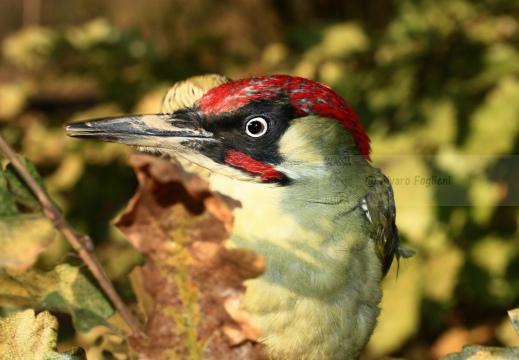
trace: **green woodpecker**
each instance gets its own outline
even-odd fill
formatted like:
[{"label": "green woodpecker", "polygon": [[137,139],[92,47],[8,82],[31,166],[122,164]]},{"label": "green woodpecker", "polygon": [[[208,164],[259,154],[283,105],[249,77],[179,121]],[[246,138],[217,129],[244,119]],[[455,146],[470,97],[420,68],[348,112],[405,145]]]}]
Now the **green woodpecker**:
[{"label": "green woodpecker", "polygon": [[235,221],[229,245],[247,249],[267,257],[266,272],[259,278],[247,281],[243,308],[250,312],[262,331],[260,340],[272,359],[357,359],[375,327],[382,295],[381,282],[395,257],[409,257],[413,252],[400,246],[395,219],[395,206],[390,182],[378,169],[371,166],[369,139],[351,107],[328,86],[303,78],[280,75],[250,78],[235,81],[216,75],[192,78],[177,84],[166,94],[160,114],[128,116],[95,120],[68,125],[68,136],[122,143],[178,160],[207,179],[214,191],[238,200],[241,205],[234,210]]}]

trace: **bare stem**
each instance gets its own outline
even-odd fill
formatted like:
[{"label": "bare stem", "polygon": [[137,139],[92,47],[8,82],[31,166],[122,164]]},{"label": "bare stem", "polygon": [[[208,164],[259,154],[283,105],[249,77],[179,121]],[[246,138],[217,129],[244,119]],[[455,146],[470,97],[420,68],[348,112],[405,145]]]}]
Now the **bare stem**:
[{"label": "bare stem", "polygon": [[143,337],[145,336],[139,327],[137,323],[118,294],[110,280],[102,268],[89,243],[80,239],[85,237],[78,236],[75,232],[63,217],[49,197],[38,184],[27,169],[1,135],[0,136],[0,149],[10,161],[16,170],[36,196],[41,204],[45,215],[52,221],[54,225],[65,237],[87,266],[107,295],[123,319],[129,326],[134,336]]}]

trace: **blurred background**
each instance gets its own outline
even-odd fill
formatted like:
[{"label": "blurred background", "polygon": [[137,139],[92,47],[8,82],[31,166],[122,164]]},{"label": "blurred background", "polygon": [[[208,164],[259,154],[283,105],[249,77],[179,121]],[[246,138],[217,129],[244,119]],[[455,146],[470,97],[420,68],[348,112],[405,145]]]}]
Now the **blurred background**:
[{"label": "blurred background", "polygon": [[[34,163],[45,178],[48,190],[75,228],[92,236],[103,264],[125,298],[131,299],[125,273],[142,259],[110,224],[136,189],[136,179],[126,162],[130,148],[66,138],[63,125],[70,121],[123,114],[158,112],[163,93],[176,81],[204,73],[220,73],[233,78],[282,73],[306,77],[329,84],[352,105],[372,139],[374,163],[388,175],[394,187],[398,211],[397,222],[404,243],[418,254],[394,267],[385,280],[385,293],[378,327],[368,347],[366,360],[390,356],[411,359],[434,359],[470,343],[505,346],[519,345],[519,338],[508,321],[506,310],[516,307],[519,299],[519,1],[513,0],[404,0],[326,1],[224,0],[218,1],[146,0],[1,0],[0,5],[0,131],[7,141]],[[38,264],[43,268],[59,261],[70,249],[60,238]],[[72,342],[67,326],[61,325],[61,341]]]}]

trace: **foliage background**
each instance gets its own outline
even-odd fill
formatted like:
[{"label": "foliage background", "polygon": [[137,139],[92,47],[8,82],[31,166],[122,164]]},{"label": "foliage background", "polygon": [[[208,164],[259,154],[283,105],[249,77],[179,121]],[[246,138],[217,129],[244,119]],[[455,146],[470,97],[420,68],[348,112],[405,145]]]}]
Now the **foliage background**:
[{"label": "foliage background", "polygon": [[[366,359],[389,355],[417,359],[431,359],[458,350],[466,343],[518,346],[519,339],[507,319],[506,310],[517,306],[519,295],[519,157],[519,2],[512,0],[466,0],[272,1],[244,0],[200,1],[88,0],[5,0],[0,3],[0,44],[0,130],[11,144],[30,159],[44,176],[49,192],[76,228],[92,236],[103,264],[129,302],[132,298],[127,286],[126,272],[142,258],[109,223],[135,190],[136,180],[126,161],[129,150],[122,146],[79,141],[65,137],[63,125],[74,120],[130,113],[157,113],[162,95],[172,83],[190,76],[214,71],[234,78],[283,72],[328,83],[354,107],[372,139],[374,162],[392,179],[398,208],[397,222],[404,242],[418,253],[413,259],[401,263],[397,280],[395,266],[385,281],[385,292],[379,326],[368,347]],[[39,268],[46,268],[56,263],[70,251],[64,241],[57,239],[50,252],[40,257]],[[59,337],[64,344],[85,343],[85,339],[74,337],[63,314]],[[449,179],[448,185],[429,184],[422,179]]]}]

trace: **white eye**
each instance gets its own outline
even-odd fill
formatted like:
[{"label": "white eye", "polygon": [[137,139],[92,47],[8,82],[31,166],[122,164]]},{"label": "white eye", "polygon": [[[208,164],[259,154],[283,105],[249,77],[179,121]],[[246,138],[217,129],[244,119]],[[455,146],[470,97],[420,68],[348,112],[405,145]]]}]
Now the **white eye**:
[{"label": "white eye", "polygon": [[267,122],[264,118],[260,117],[255,117],[249,120],[248,120],[245,126],[245,130],[246,134],[252,137],[258,137],[262,136],[267,132],[268,128],[268,124]]}]

